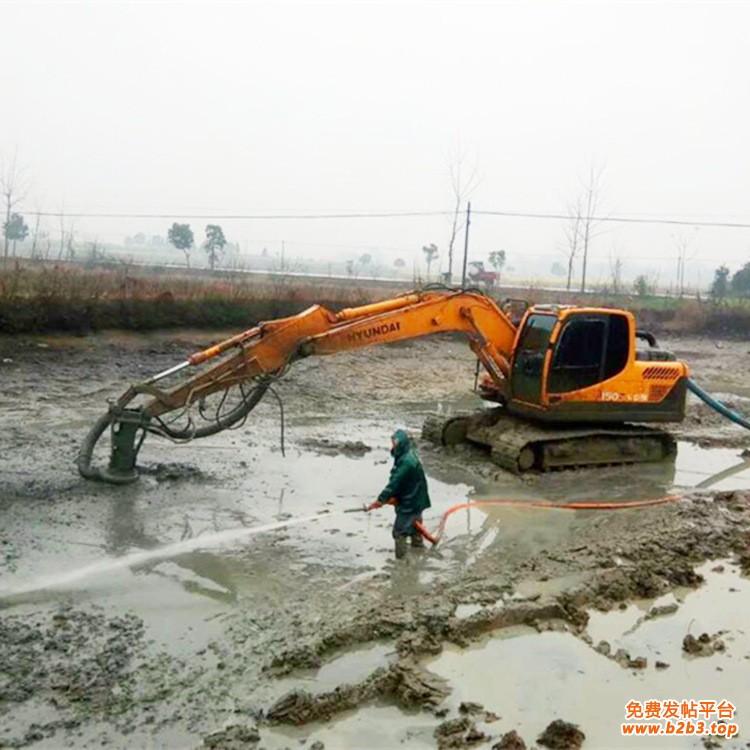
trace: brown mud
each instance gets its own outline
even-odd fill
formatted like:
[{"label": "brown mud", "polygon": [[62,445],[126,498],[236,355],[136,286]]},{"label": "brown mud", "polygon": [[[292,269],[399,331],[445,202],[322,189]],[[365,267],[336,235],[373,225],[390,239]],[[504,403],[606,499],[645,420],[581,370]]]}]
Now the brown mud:
[{"label": "brown mud", "polygon": [[[684,494],[683,502],[615,513],[489,508],[452,516],[441,545],[393,564],[389,512],[340,514],[376,497],[389,472],[389,434],[402,425],[417,435],[425,414],[472,408],[473,359],[462,341],[441,339],[299,363],[278,386],[286,412],[286,457],[280,455],[278,405],[263,401],[242,429],[180,446],[149,437],[141,453],[142,478],[128,488],[95,484],[79,479],[72,465],[82,437],[96,418],[129,383],[171,366],[215,337],[186,332],[148,336],[110,335],[0,340],[0,519],[0,747],[267,747],[460,747],[531,747],[554,720],[577,725],[591,747],[613,746],[627,694],[643,700],[679,685],[697,701],[725,685],[728,698],[746,707],[749,694],[737,686],[750,646],[738,623],[750,616],[750,588],[742,575],[750,560],[750,468],[741,453],[750,446],[748,436],[691,401],[676,464],[513,478],[487,462],[480,450],[420,445],[434,504],[425,521],[433,528],[443,511],[468,497],[593,501]],[[750,414],[747,345],[686,339],[661,343],[685,358],[700,384]],[[222,534],[321,512],[333,511],[312,522],[228,542]],[[687,633],[701,646],[701,633],[708,633],[712,653],[697,658],[682,649]],[[171,556],[126,558],[190,539],[199,542]],[[567,730],[549,741],[572,742],[578,735]],[[576,690],[588,698],[569,702]]]}]

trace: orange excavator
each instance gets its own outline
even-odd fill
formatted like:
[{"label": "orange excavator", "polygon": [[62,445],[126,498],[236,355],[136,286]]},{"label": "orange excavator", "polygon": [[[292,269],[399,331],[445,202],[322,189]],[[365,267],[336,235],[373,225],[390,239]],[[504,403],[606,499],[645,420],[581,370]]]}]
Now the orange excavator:
[{"label": "orange excavator", "polygon": [[[78,459],[79,472],[86,478],[122,484],[137,479],[136,459],[146,434],[153,433],[178,442],[204,437],[239,425],[296,360],[443,333],[463,333],[485,374],[476,385],[481,396],[496,405],[473,414],[427,419],[422,435],[445,445],[466,440],[489,448],[492,461],[514,472],[568,467],[661,460],[674,454],[676,445],[670,434],[642,423],[682,421],[685,409],[688,367],[666,351],[659,350],[652,335],[638,331],[632,313],[618,309],[553,305],[519,306],[517,300],[499,304],[480,291],[434,287],[358,307],[333,312],[316,305],[292,317],[267,321],[189,357],[186,361],[129,388],[94,425],[83,444]],[[95,445],[108,429],[112,433],[108,466],[92,466]]]}]

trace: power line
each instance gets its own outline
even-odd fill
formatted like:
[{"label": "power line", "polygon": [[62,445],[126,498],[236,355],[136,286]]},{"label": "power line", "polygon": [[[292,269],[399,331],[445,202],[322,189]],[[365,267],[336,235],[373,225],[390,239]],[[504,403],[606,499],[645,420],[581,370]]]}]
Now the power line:
[{"label": "power line", "polygon": [[[447,216],[454,215],[449,211],[418,211],[355,213],[288,214],[179,214],[72,212],[55,212],[27,211],[28,215],[54,218],[127,219],[196,220],[200,219],[213,220],[315,220],[405,218]],[[735,228],[750,229],[750,223],[641,217],[617,215],[586,217],[597,222],[704,227]],[[488,210],[473,210],[474,215],[497,216],[511,218],[522,218],[552,220],[567,220],[571,218],[569,214],[520,212]]]},{"label": "power line", "polygon": [[304,214],[161,214],[94,213],[69,212],[46,212],[28,211],[27,214],[37,216],[59,218],[92,218],[125,219],[198,219],[225,220],[317,220],[340,219],[385,218],[446,216],[453,215],[448,211],[440,211],[420,212],[416,211],[396,212],[350,213]]},{"label": "power line", "polygon": [[[613,215],[609,216],[594,216],[588,217],[591,221],[639,224],[652,224],[736,228],[750,228],[750,223],[686,220],[659,218],[638,218]],[[570,220],[572,216],[564,214],[512,212],[476,210],[472,213],[477,214],[517,218],[553,219],[558,220]]]},{"label": "power line", "polygon": [[690,213],[686,214],[680,213],[654,213],[639,211],[628,211],[626,212],[619,212],[612,214],[613,216],[624,217],[652,217],[665,218],[669,217],[680,218],[685,218],[699,216],[706,219],[750,219],[750,215],[744,214],[700,214]]}]

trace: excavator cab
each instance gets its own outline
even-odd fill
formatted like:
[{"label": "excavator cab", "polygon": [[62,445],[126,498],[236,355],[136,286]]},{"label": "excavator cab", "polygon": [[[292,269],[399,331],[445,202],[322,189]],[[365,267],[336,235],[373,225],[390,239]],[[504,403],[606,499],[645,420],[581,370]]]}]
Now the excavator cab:
[{"label": "excavator cab", "polygon": [[632,314],[627,311],[602,308],[579,308],[551,305],[538,305],[527,312],[521,324],[510,365],[510,373],[505,398],[510,413],[547,422],[681,421],[685,414],[687,367],[672,356],[655,348],[655,339],[648,335],[653,347],[644,353],[636,347],[636,327]]}]

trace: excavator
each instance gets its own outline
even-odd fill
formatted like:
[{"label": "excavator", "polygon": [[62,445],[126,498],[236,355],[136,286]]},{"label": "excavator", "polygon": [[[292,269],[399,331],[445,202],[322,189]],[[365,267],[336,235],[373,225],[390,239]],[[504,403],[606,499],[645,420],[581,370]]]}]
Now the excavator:
[{"label": "excavator", "polygon": [[[77,463],[83,477],[122,485],[138,478],[137,455],[149,432],[180,443],[241,426],[266,393],[277,395],[273,386],[297,360],[439,334],[463,334],[477,359],[475,388],[488,404],[476,413],[426,420],[423,436],[446,446],[464,441],[488,447],[492,461],[515,473],[660,460],[674,456],[677,444],[667,432],[644,423],[680,422],[684,417],[689,375],[688,366],[657,346],[653,335],[638,330],[633,314],[623,309],[549,304],[530,305],[512,300],[500,304],[482,291],[435,286],[336,312],[316,304],[294,316],[264,322],[192,355],[185,361],[128,388],[96,422],[82,444]],[[108,429],[111,434],[109,464],[95,467],[94,448]]]}]

